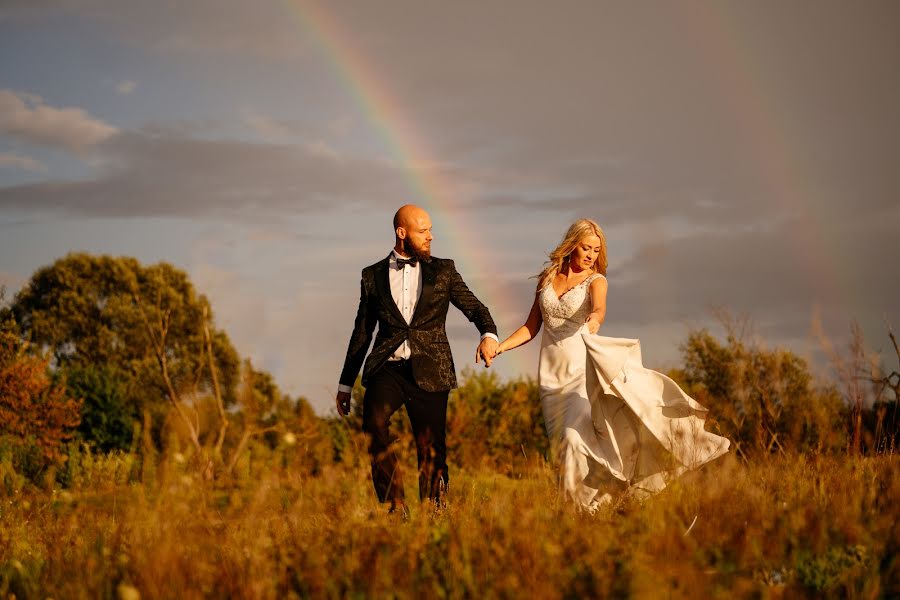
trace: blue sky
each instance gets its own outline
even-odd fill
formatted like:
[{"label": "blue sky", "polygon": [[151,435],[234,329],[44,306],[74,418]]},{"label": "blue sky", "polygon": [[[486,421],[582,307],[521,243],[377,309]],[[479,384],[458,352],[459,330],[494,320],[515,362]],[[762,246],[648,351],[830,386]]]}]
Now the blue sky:
[{"label": "blue sky", "polygon": [[[435,255],[459,259],[470,287],[487,300],[504,336],[522,323],[532,300],[534,274],[571,221],[584,215],[600,222],[608,235],[610,256],[608,335],[642,338],[645,361],[656,367],[674,366],[688,327],[716,326],[710,308],[723,306],[750,316],[768,344],[788,346],[828,372],[811,325],[816,316],[835,339],[842,339],[856,318],[875,349],[886,347],[885,319],[898,323],[895,239],[900,219],[900,73],[896,68],[900,11],[893,2],[798,2],[631,4],[598,2],[453,4],[336,1],[323,5],[430,150],[431,165],[404,165],[379,129],[398,125],[366,109],[296,15],[292,2],[67,0],[56,2],[10,0],[0,5],[0,283],[14,293],[36,269],[73,250],[135,256],[145,263],[167,260],[188,272],[241,353],[272,372],[285,392],[305,395],[321,410],[329,409],[357,303],[359,270],[389,252],[393,211],[404,202],[430,203],[408,184],[417,169],[437,169],[454,190],[450,203],[435,207]],[[457,313],[447,325],[459,367],[470,360],[478,335]],[[500,375],[535,374],[536,343],[499,362]]]}]

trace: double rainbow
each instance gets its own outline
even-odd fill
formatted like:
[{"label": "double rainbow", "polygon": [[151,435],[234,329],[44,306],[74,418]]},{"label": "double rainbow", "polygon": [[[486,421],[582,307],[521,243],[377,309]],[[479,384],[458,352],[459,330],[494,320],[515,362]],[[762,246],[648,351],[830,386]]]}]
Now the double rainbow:
[{"label": "double rainbow", "polygon": [[[829,244],[824,243],[827,217],[811,191],[812,178],[803,175],[807,170],[790,139],[791,124],[781,114],[767,90],[765,74],[737,20],[715,4],[688,2],[684,25],[705,56],[714,61],[713,74],[720,83],[723,96],[731,105],[735,120],[742,124],[744,136],[772,204],[786,205],[803,216],[803,225],[792,239],[796,251],[802,258],[817,286],[817,295],[834,299],[844,306],[854,306],[848,295],[853,288],[838,281],[840,261]],[[406,115],[373,64],[355,46],[352,36],[324,6],[309,0],[283,0],[290,14],[311,37],[343,86],[354,99],[396,163],[401,166],[412,195],[410,200],[430,210],[437,221],[447,223],[442,246],[451,248],[464,276],[482,281],[490,281],[484,267],[488,262],[474,253],[482,244],[468,235],[472,229],[461,222],[462,216],[454,208],[453,183],[444,176],[426,142]],[[495,311],[520,304],[510,297],[503,303],[502,290],[478,289],[478,295]],[[521,359],[521,354],[513,353],[510,357],[519,373],[531,373],[535,368]]]}]

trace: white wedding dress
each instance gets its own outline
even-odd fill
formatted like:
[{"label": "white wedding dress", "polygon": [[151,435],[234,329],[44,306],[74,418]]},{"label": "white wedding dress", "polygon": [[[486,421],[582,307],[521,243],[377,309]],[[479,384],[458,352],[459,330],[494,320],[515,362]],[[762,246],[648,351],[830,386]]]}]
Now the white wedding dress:
[{"label": "white wedding dress", "polygon": [[705,408],[688,396],[670,378],[642,366],[639,340],[606,337],[589,334],[585,321],[591,309],[590,283],[602,275],[594,274],[559,298],[550,284],[540,290],[538,300],[544,324],[539,367],[539,383],[543,411],[554,455],[559,462],[561,490],[577,504],[589,510],[610,499],[612,493],[649,494],[661,490],[669,479],[688,469],[693,469],[727,452],[730,441],[704,430]]}]

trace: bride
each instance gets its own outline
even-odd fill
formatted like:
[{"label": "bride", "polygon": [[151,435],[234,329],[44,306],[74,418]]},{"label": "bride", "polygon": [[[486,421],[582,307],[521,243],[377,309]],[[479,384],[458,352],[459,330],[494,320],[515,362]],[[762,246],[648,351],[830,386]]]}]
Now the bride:
[{"label": "bride", "polygon": [[528,343],[544,326],[539,363],[539,388],[546,425],[559,466],[561,490],[580,507],[590,510],[613,499],[611,492],[645,495],[660,491],[671,477],[699,466],[727,452],[729,440],[703,430],[706,409],[684,393],[669,377],[642,367],[639,340],[595,336],[605,319],[607,286],[606,276],[607,258],[605,237],[598,224],[585,218],[571,225],[561,243],[549,256],[548,266],[540,273],[534,302],[525,323],[498,346],[498,354]]}]

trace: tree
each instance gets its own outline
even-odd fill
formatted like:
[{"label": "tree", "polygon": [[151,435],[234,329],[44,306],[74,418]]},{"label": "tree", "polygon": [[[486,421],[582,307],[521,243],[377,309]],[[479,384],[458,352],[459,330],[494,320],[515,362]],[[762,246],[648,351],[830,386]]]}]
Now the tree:
[{"label": "tree", "polygon": [[128,420],[144,414],[145,430],[150,410],[162,413],[165,406],[176,416],[179,430],[188,437],[196,461],[207,478],[212,477],[220,466],[230,473],[251,438],[285,428],[279,419],[284,410],[283,400],[270,374],[254,369],[248,360],[243,365],[225,333],[217,329],[208,299],[196,293],[186,273],[164,262],[145,267],[133,258],[71,254],[36,272],[5,312],[14,317],[23,335],[38,349],[51,355],[57,372],[65,373],[90,402],[84,432],[106,448],[121,447],[133,435]]},{"label": "tree", "polygon": [[24,345],[8,324],[0,328],[0,434],[18,446],[33,445],[40,453],[45,463],[65,460],[65,456],[61,450],[62,443],[71,438],[75,427],[79,424],[81,403],[68,395],[64,386],[53,383],[47,372],[48,360],[26,354]]},{"label": "tree", "polygon": [[107,369],[123,378],[123,388],[128,391],[122,412],[137,416],[145,410],[160,413],[165,403],[175,405],[182,396],[196,398],[218,386],[224,407],[232,405],[239,374],[239,358],[226,334],[212,326],[213,319],[207,298],[197,294],[185,273],[165,262],[145,267],[133,258],[70,254],[49,266],[39,269],[17,295],[6,312],[16,320],[23,335],[37,350],[50,353],[54,367],[68,371],[89,368]]},{"label": "tree", "polygon": [[898,416],[900,405],[900,346],[890,324],[887,325],[888,333],[897,362],[897,366],[888,373],[886,368],[879,361],[875,364],[870,372],[871,380],[876,387],[876,398],[872,411],[875,417],[874,436],[874,448],[879,452],[892,452],[896,451],[900,442],[900,420]]},{"label": "tree", "polygon": [[[282,428],[278,413],[280,408],[281,394],[270,373],[254,369],[250,360],[244,360],[242,367],[241,383],[238,393],[239,403],[242,409],[239,415],[242,422],[242,434],[227,463],[227,471],[232,472],[251,438],[270,432],[278,431]],[[217,451],[221,453],[221,444],[224,439],[224,429],[217,440]],[[223,413],[222,423],[231,423]]]},{"label": "tree", "polygon": [[818,324],[817,331],[821,343],[830,360],[839,390],[849,410],[851,438],[849,448],[852,453],[876,452],[890,453],[896,450],[900,441],[900,420],[898,416],[900,401],[900,347],[889,323],[886,323],[888,336],[899,367],[888,372],[880,352],[872,352],[868,348],[859,323],[852,321],[850,327],[850,338],[844,348],[837,348]]},{"label": "tree", "polygon": [[81,423],[77,430],[83,439],[102,451],[127,450],[132,445],[134,423],[141,417],[130,409],[126,401],[127,393],[124,383],[125,379],[110,367],[96,366],[73,367],[63,374],[66,386],[72,396],[83,400]]},{"label": "tree", "polygon": [[462,464],[475,465],[487,460],[494,462],[494,467],[509,473],[517,463],[530,458],[547,457],[549,452],[549,441],[546,434],[538,387],[534,380],[527,378],[501,382],[494,371],[477,371],[467,368],[463,370],[462,384],[454,393],[448,409],[448,447]]},{"label": "tree", "polygon": [[673,378],[684,384],[686,391],[709,409],[711,417],[720,427],[724,435],[733,441],[735,452],[744,457],[756,453],[791,450],[832,450],[844,447],[843,408],[840,396],[832,389],[816,389],[805,361],[790,351],[779,349],[768,349],[760,342],[751,339],[749,322],[734,321],[726,315],[721,318],[726,330],[726,341],[722,343],[704,329],[692,331],[681,348],[684,361],[683,369],[672,371]]}]

